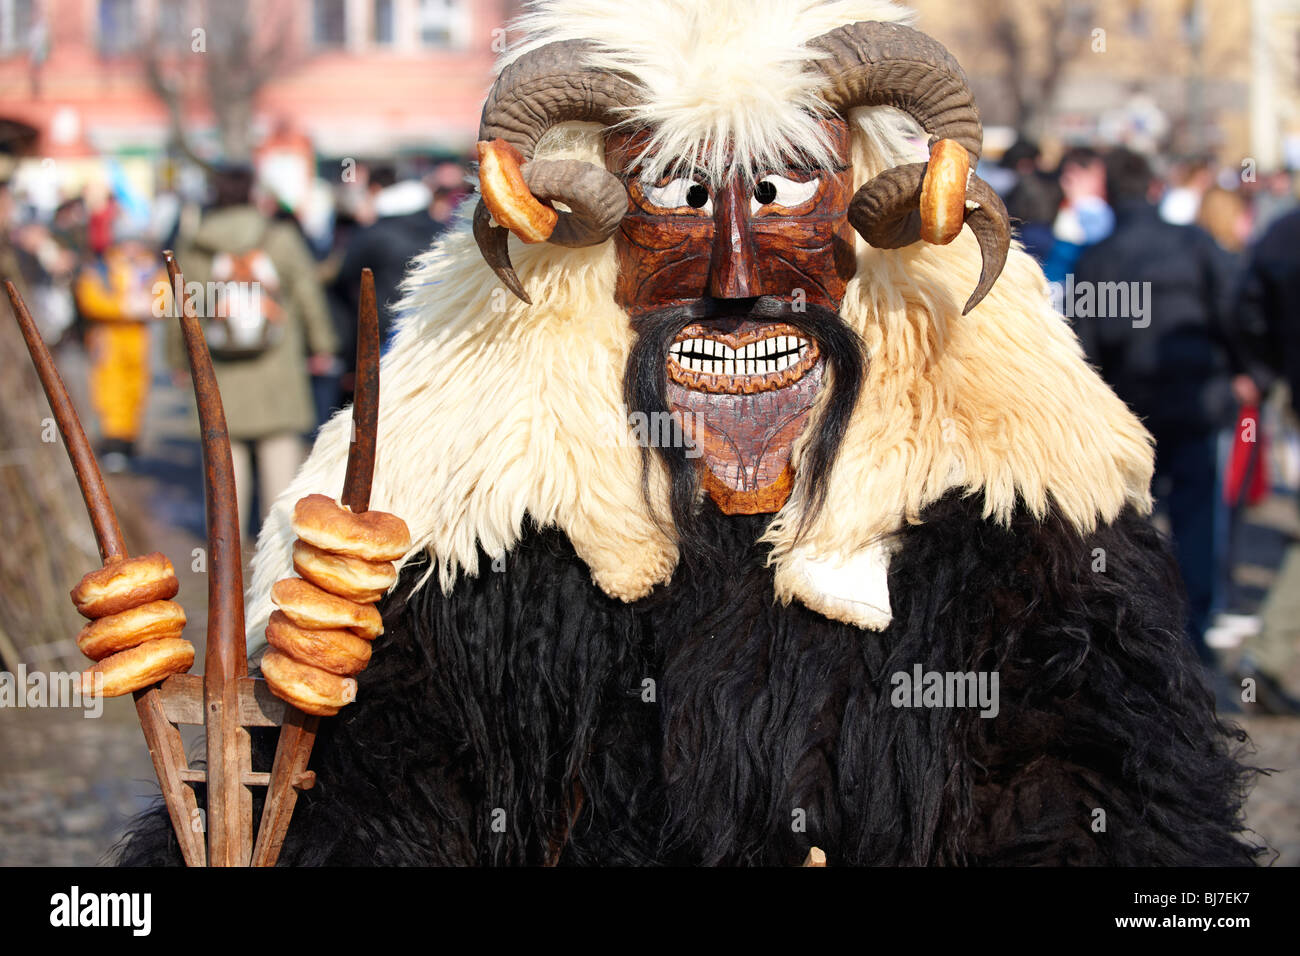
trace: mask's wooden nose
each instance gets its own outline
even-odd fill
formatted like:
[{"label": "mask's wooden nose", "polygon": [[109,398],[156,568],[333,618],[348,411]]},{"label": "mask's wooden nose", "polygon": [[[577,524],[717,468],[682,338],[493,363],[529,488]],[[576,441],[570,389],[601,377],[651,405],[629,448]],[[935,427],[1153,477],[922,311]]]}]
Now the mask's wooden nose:
[{"label": "mask's wooden nose", "polygon": [[738,177],[734,177],[715,195],[715,233],[709,273],[709,294],[716,298],[732,299],[749,298],[762,294],[757,259],[752,240],[749,221],[749,191]]}]

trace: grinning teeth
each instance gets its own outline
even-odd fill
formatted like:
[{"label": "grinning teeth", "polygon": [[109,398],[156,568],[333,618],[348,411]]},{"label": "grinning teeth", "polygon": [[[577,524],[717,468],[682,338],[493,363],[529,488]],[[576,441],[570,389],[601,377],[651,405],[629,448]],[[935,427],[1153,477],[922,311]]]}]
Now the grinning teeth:
[{"label": "grinning teeth", "polygon": [[704,337],[675,342],[670,345],[669,354],[683,370],[698,374],[713,376],[762,376],[778,374],[804,361],[810,350],[810,343],[799,336],[780,335],[762,339],[734,349],[725,343]]}]

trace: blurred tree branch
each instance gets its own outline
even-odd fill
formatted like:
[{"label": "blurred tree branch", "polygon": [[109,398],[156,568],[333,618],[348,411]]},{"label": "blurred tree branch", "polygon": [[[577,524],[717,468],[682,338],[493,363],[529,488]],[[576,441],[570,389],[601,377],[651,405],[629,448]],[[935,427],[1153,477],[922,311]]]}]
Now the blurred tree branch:
[{"label": "blurred tree branch", "polygon": [[1061,81],[1070,63],[1088,47],[1091,36],[1089,22],[1093,14],[1093,4],[1084,0],[1044,0],[1031,6],[1018,0],[976,0],[977,19],[987,30],[988,47],[1003,59],[1005,83],[1012,109],[1012,123],[1021,134],[1036,135],[1043,118],[1050,109]]},{"label": "blurred tree branch", "polygon": [[145,77],[152,91],[164,102],[168,111],[173,141],[187,157],[207,168],[212,163],[197,153],[189,136],[186,109],[197,102],[205,102],[215,120],[225,162],[248,161],[252,152],[252,127],[256,98],[265,84],[303,61],[293,40],[296,25],[295,4],[287,0],[193,0],[171,30],[165,36],[156,22],[143,52]]}]

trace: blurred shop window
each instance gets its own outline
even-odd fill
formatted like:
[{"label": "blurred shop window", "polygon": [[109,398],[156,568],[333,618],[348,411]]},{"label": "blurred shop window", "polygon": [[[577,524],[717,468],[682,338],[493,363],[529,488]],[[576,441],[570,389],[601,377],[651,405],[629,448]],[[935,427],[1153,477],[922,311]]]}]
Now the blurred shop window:
[{"label": "blurred shop window", "polygon": [[34,24],[34,0],[0,0],[0,56],[27,53],[31,48],[31,36]]},{"label": "blurred shop window", "polygon": [[342,47],[346,40],[346,0],[313,0],[313,44],[318,47]]},{"label": "blurred shop window", "polygon": [[373,10],[373,40],[376,45],[391,46],[394,42],[394,0],[375,0]]},{"label": "blurred shop window", "polygon": [[469,12],[466,0],[419,0],[418,12],[421,44],[428,47],[457,48],[466,46],[468,37]]},{"label": "blurred shop window", "polygon": [[135,0],[99,0],[97,24],[98,28],[98,50],[102,56],[116,56],[131,52],[135,47],[137,35]]}]

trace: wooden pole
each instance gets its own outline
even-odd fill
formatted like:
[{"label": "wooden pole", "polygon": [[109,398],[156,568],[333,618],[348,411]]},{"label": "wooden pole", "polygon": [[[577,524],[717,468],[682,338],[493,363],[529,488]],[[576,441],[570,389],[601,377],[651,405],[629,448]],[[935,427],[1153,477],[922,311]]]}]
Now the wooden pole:
[{"label": "wooden pole", "polygon": [[208,861],[212,866],[247,866],[252,852],[252,793],[244,778],[251,770],[251,741],[240,720],[239,683],[247,674],[240,533],[232,457],[226,422],[212,362],[196,316],[186,305],[183,276],[170,249],[163,254],[177,303],[179,318],[191,369],[201,428],[208,542],[209,606],[204,681],[205,726],[207,749],[207,797]]}]

